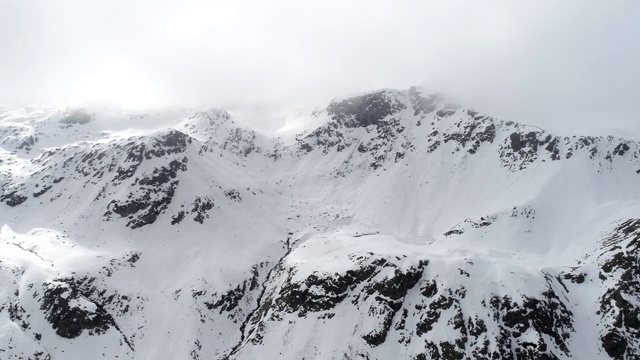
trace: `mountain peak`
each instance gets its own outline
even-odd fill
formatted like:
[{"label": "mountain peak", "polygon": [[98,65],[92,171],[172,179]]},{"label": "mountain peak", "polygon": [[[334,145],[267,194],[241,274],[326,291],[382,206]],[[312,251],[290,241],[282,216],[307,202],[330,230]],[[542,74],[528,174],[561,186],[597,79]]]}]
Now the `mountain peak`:
[{"label": "mountain peak", "polygon": [[63,108],[26,112],[12,110],[0,117],[0,289],[0,352],[9,358],[157,358],[198,359],[312,358],[323,359],[573,358],[630,359],[639,356],[638,256],[640,144],[615,137],[559,136],[533,126],[497,119],[414,87],[404,91],[382,90],[334,100],[301,119],[308,125],[295,135],[267,136],[241,124],[223,109],[177,110],[134,114],[88,108]]}]

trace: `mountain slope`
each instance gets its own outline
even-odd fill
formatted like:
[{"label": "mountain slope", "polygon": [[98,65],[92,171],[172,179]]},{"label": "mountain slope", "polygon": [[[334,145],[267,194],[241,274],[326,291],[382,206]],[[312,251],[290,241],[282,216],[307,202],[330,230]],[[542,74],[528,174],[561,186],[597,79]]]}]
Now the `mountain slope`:
[{"label": "mountain slope", "polygon": [[8,358],[120,358],[233,359],[278,358],[543,359],[594,358],[635,359],[640,357],[637,241],[640,217],[636,188],[640,179],[639,143],[612,137],[559,137],[535,127],[504,121],[447,103],[445,98],[413,88],[406,91],[385,90],[337,100],[307,116],[307,125],[291,136],[268,137],[236,123],[224,110],[133,115],[129,119],[174,119],[168,128],[108,132],[100,127],[113,115],[81,109],[53,109],[32,113],[9,111],[1,115],[0,179],[2,186],[0,281],[0,351]]}]

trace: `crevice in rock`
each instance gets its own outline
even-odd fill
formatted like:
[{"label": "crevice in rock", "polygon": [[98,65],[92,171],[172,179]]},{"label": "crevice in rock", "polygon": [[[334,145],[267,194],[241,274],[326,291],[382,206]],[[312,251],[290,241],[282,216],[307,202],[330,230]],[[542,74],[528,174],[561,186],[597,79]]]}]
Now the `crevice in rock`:
[{"label": "crevice in rock", "polygon": [[294,233],[289,233],[286,242],[285,241],[286,250],[285,254],[276,262],[274,266],[270,268],[265,279],[260,285],[262,289],[258,297],[255,305],[252,311],[247,316],[240,326],[241,337],[239,341],[231,350],[228,355],[224,356],[222,360],[231,360],[243,346],[247,339],[246,328],[253,316],[259,311],[263,304],[262,303],[266,290],[267,283],[270,281],[273,272],[290,253],[292,249],[291,240],[291,236]]}]

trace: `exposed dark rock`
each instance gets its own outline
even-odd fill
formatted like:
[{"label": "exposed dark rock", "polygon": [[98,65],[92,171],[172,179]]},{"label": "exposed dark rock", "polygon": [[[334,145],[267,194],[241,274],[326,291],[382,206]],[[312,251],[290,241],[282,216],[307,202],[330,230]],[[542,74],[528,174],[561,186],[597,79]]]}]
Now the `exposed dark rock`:
[{"label": "exposed dark rock", "polygon": [[[31,326],[29,322],[29,319],[31,315],[27,313],[25,309],[18,303],[16,298],[16,303],[10,303],[6,306],[9,318],[12,322],[19,325],[22,330],[28,330]],[[16,292],[15,296],[18,297],[18,295]],[[0,309],[4,308],[0,305]]]},{"label": "exposed dark rock", "polygon": [[614,329],[602,337],[602,345],[605,350],[609,356],[617,360],[618,359],[622,360],[627,349],[628,343],[625,337],[621,335],[618,331]]},{"label": "exposed dark rock", "polygon": [[56,331],[59,336],[70,339],[78,337],[84,330],[88,330],[90,335],[99,335],[105,332],[114,325],[114,318],[109,314],[100,306],[81,295],[77,288],[71,286],[67,283],[63,282],[53,282],[46,284],[42,302],[41,309],[45,311],[47,320]]},{"label": "exposed dark rock", "polygon": [[300,145],[300,149],[304,151],[309,152],[313,150],[313,147],[308,143],[301,143]]},{"label": "exposed dark rock", "polygon": [[141,253],[136,251],[132,251],[128,253],[128,254],[121,258],[115,258],[110,260],[108,266],[104,265],[100,273],[105,275],[110,278],[115,272],[124,267],[135,268],[135,264],[140,260]]},{"label": "exposed dark rock", "polygon": [[158,143],[161,147],[165,148],[166,154],[173,154],[185,152],[188,142],[191,142],[191,138],[187,135],[179,131],[175,130],[171,130],[166,134],[161,137],[158,141]]},{"label": "exposed dark rock", "polygon": [[420,292],[423,296],[430,298],[436,295],[436,294],[438,290],[437,283],[432,279],[428,281],[421,287]]},{"label": "exposed dark rock", "polygon": [[132,268],[134,264],[138,262],[141,256],[141,253],[136,251],[132,251],[126,261],[131,264]]},{"label": "exposed dark rock", "polygon": [[630,148],[628,144],[624,143],[621,143],[617,145],[614,150],[613,153],[614,156],[623,156],[626,152],[630,150]]},{"label": "exposed dark rock", "polygon": [[172,218],[171,225],[175,225],[181,222],[185,217],[185,211],[179,211],[176,215],[172,216]]},{"label": "exposed dark rock", "polygon": [[33,147],[36,143],[39,140],[37,136],[30,135],[25,138],[17,147],[17,149],[28,151],[31,151]]},{"label": "exposed dark rock", "polygon": [[[542,294],[545,298],[541,299],[526,297],[522,298],[522,304],[516,302],[507,296],[501,298],[496,296],[491,299],[489,308],[493,311],[494,320],[503,322],[497,342],[506,349],[513,347],[511,343],[531,327],[541,336],[545,335],[554,340],[554,344],[565,354],[569,354],[567,344],[573,330],[573,315],[550,287],[547,291]],[[536,349],[529,349],[528,352],[537,356],[549,356],[553,358],[558,358],[545,344],[540,336]]]},{"label": "exposed dark rock", "polygon": [[[336,130],[337,124],[334,122],[319,128],[304,138],[305,142],[301,143],[301,149],[303,150],[310,151],[315,146],[322,148],[323,152],[326,153],[335,148],[337,152],[339,148],[343,149],[352,145],[344,136],[343,132]],[[312,146],[309,142],[313,143]]]},{"label": "exposed dark rock", "polygon": [[537,135],[535,132],[531,132],[524,134],[514,132],[509,136],[511,149],[515,152],[518,152],[524,148],[528,147],[532,149],[534,152],[537,151],[538,142],[537,139]]},{"label": "exposed dark rock", "polygon": [[80,124],[80,125],[88,123],[94,120],[95,115],[91,113],[87,110],[83,108],[72,108],[66,110],[59,122],[66,125]]},{"label": "exposed dark rock", "polygon": [[117,167],[116,173],[113,179],[116,183],[118,183],[130,178],[134,175],[137,169],[142,162],[144,158],[144,154],[146,150],[146,146],[147,145],[133,142],[129,142],[125,147],[127,148],[127,153],[126,157],[121,165]]},{"label": "exposed dark rock", "polygon": [[456,124],[457,131],[446,133],[444,135],[444,142],[446,143],[452,141],[457,143],[464,148],[467,144],[471,144],[468,150],[468,153],[475,154],[483,143],[492,143],[496,136],[496,127],[492,120],[485,120],[481,122],[466,122],[462,121]]},{"label": "exposed dark rock", "polygon": [[500,153],[501,163],[506,167],[512,170],[524,170],[527,166],[535,161],[538,157],[538,149],[543,148],[548,154],[550,160],[560,160],[559,138],[536,131],[530,131],[525,133],[521,132],[513,132],[505,141],[501,146]]},{"label": "exposed dark rock", "polygon": [[394,318],[396,314],[401,308],[408,291],[414,287],[422,277],[423,269],[427,264],[427,262],[422,262],[417,268],[411,268],[405,272],[396,269],[393,276],[378,282],[371,283],[365,286],[365,293],[369,296],[373,296],[378,303],[377,309],[377,313],[383,317],[379,328],[364,335],[362,337],[370,346],[378,346],[385,342]]},{"label": "exposed dark rock", "polygon": [[13,207],[17,206],[21,204],[27,200],[27,196],[25,196],[21,194],[16,190],[0,196],[0,201],[4,202],[9,206]]},{"label": "exposed dark rock", "polygon": [[[558,137],[554,137],[549,141],[548,141],[547,145],[544,149],[550,153],[550,158],[553,160],[559,160],[560,158],[558,145],[559,143],[559,139]],[[551,136],[550,134],[549,137]]]},{"label": "exposed dark rock", "polygon": [[408,91],[409,98],[412,106],[414,110],[414,115],[426,114],[432,112],[437,108],[438,98],[436,95],[431,95],[423,96],[416,87],[410,87]]},{"label": "exposed dark rock", "polygon": [[[495,140],[496,134],[496,127],[492,118],[485,117],[481,117],[477,120],[470,121],[464,120],[456,122],[454,127],[442,133],[442,139],[444,143],[452,142],[467,150],[468,153],[475,154],[484,143],[491,143]],[[442,143],[435,138],[440,133],[435,129],[429,136],[427,141],[430,145],[428,152],[432,152]]]},{"label": "exposed dark rock", "polygon": [[52,188],[52,186],[45,186],[40,190],[38,191],[33,193],[33,196],[37,198],[38,197],[42,195]]},{"label": "exposed dark rock", "polygon": [[204,220],[210,216],[206,213],[214,207],[214,203],[212,199],[208,197],[204,197],[204,198],[197,196],[194,201],[192,205],[193,206],[191,212],[193,214],[195,214],[194,221],[199,222],[197,223],[203,224]]},{"label": "exposed dark rock", "polygon": [[236,189],[232,189],[224,192],[225,196],[231,200],[237,202],[241,202],[242,200],[242,198],[239,192],[240,191],[234,190]]},{"label": "exposed dark rock", "polygon": [[259,153],[263,150],[256,146],[255,142],[256,138],[256,133],[251,130],[247,130],[240,128],[235,128],[230,130],[228,136],[225,140],[222,145],[222,149],[229,151],[243,157],[246,157],[250,154],[255,152]]},{"label": "exposed dark rock", "polygon": [[416,325],[416,335],[420,336],[433,330],[433,325],[440,319],[440,315],[443,310],[447,310],[453,306],[455,301],[456,301],[451,293],[448,295],[442,295],[435,300],[430,303],[427,311],[424,312],[420,317],[420,319]]},{"label": "exposed dark rock", "polygon": [[[264,267],[267,263],[261,263],[252,267],[252,276],[233,288],[219,295],[215,292],[206,300],[202,303],[208,311],[215,311],[219,314],[227,314],[228,318],[237,323],[242,320],[247,316],[247,310],[245,305],[251,302],[252,296],[258,296],[254,293],[259,290],[260,286],[259,280],[260,276],[259,270]],[[193,293],[195,300],[206,295],[206,291],[198,291]],[[201,315],[203,321],[208,319],[202,313]]]},{"label": "exposed dark rock", "polygon": [[448,342],[440,342],[441,356],[442,360],[461,360],[465,358],[465,353],[459,349],[457,346]]},{"label": "exposed dark rock", "polygon": [[603,347],[612,358],[619,359],[639,358],[640,332],[640,309],[635,302],[628,300],[640,298],[640,238],[640,220],[630,219],[619,224],[609,237],[604,241],[605,253],[600,256],[603,260],[601,278],[605,280],[609,279],[613,281],[600,298],[600,317],[608,330],[601,338]]},{"label": "exposed dark rock", "polygon": [[129,218],[127,226],[134,229],[150,224],[154,223],[159,215],[168,207],[172,200],[179,181],[173,181],[161,187],[149,187],[143,188],[143,194],[135,197],[133,193],[129,195],[129,199],[125,201],[118,201],[114,200],[109,203],[108,208],[107,217],[112,212],[117,214],[121,217],[125,217]]},{"label": "exposed dark rock", "polygon": [[347,297],[346,291],[350,288],[354,288],[359,284],[376,274],[380,270],[374,265],[370,265],[356,270],[350,270],[343,274],[337,274],[327,277],[320,277],[315,274],[310,274],[303,283],[293,282],[290,277],[286,283],[280,290],[277,298],[275,299],[274,304],[281,311],[291,313],[298,312],[299,316],[303,317],[309,312],[318,312],[332,309]]},{"label": "exposed dark rock", "polygon": [[476,338],[483,334],[487,332],[487,328],[484,321],[476,316],[475,321],[473,321],[469,316],[468,320],[467,327],[469,334],[470,335]]},{"label": "exposed dark rock", "polygon": [[445,118],[455,114],[457,110],[453,109],[448,109],[444,108],[446,109],[442,109],[436,112],[436,114],[438,117]]},{"label": "exposed dark rock", "polygon": [[[120,333],[123,341],[129,349],[134,350],[134,345],[131,338],[122,331],[116,322],[114,317],[123,316],[131,311],[134,304],[129,296],[118,294],[117,292],[111,293],[99,286],[96,278],[85,277],[77,279],[71,278],[57,279],[43,284],[43,295],[41,299],[41,308],[45,313],[45,317],[59,336],[70,339],[75,338],[85,332],[89,335],[100,335],[111,329]],[[135,305],[139,309],[140,305]]]},{"label": "exposed dark rock", "polygon": [[173,160],[170,162],[168,167],[162,167],[154,169],[151,175],[146,176],[136,181],[134,184],[157,187],[164,185],[170,182],[171,180],[176,178],[178,171],[186,171],[188,159],[186,157],[181,160]]},{"label": "exposed dark rock", "polygon": [[172,130],[158,138],[154,138],[152,145],[144,154],[145,158],[149,160],[155,157],[160,157],[168,155],[183,153],[187,149],[187,144],[192,142],[191,137],[177,130]]},{"label": "exposed dark rock", "polygon": [[564,274],[564,279],[569,280],[573,283],[577,284],[581,284],[585,281],[586,275],[587,274],[582,273],[576,274],[570,273]]},{"label": "exposed dark rock", "polygon": [[[406,127],[401,124],[400,118],[394,115],[405,107],[396,93],[382,91],[331,103],[327,109],[328,114],[333,118],[330,122],[318,128],[303,138],[298,138],[299,153],[309,152],[316,148],[321,149],[323,153],[327,154],[331,151],[341,152],[357,144],[358,152],[368,154],[369,166],[374,169],[382,167],[388,160],[400,161],[404,156],[406,151],[393,150],[399,139],[404,139],[403,133]],[[365,139],[354,137],[352,128],[365,128],[366,132],[373,135]],[[413,150],[413,146],[408,140],[401,144],[402,149]],[[339,169],[335,175],[344,174]]]},{"label": "exposed dark rock", "polygon": [[379,124],[381,120],[405,108],[405,105],[397,99],[395,95],[386,91],[380,91],[339,101],[334,101],[327,107],[327,111],[334,121],[339,125],[348,128],[364,127]]},{"label": "exposed dark rock", "polygon": [[172,200],[179,182],[176,178],[179,171],[186,171],[187,167],[187,159],[186,157],[181,160],[172,160],[167,167],[163,166],[159,168],[155,168],[151,174],[138,179],[134,182],[138,191],[130,193],[126,201],[113,200],[109,203],[106,215],[108,218],[113,213],[129,219],[127,226],[133,229],[154,223],[159,215],[168,207]]}]

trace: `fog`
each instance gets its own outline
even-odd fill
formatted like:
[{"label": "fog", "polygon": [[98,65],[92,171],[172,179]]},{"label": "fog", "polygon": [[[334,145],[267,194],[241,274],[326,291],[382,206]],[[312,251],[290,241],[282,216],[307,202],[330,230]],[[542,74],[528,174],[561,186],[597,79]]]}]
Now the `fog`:
[{"label": "fog", "polygon": [[447,93],[461,103],[500,117],[537,125],[562,133],[613,133],[617,135],[640,137],[640,117],[636,108],[640,92],[640,1],[448,1],[378,0],[358,1],[228,0],[214,1],[32,0],[26,1],[0,0],[0,103],[23,106],[41,103],[110,103],[124,107],[144,109],[170,106],[224,107],[240,119],[266,131],[276,129],[293,113],[327,103],[334,98],[382,88],[404,89],[416,84],[430,91]]}]

